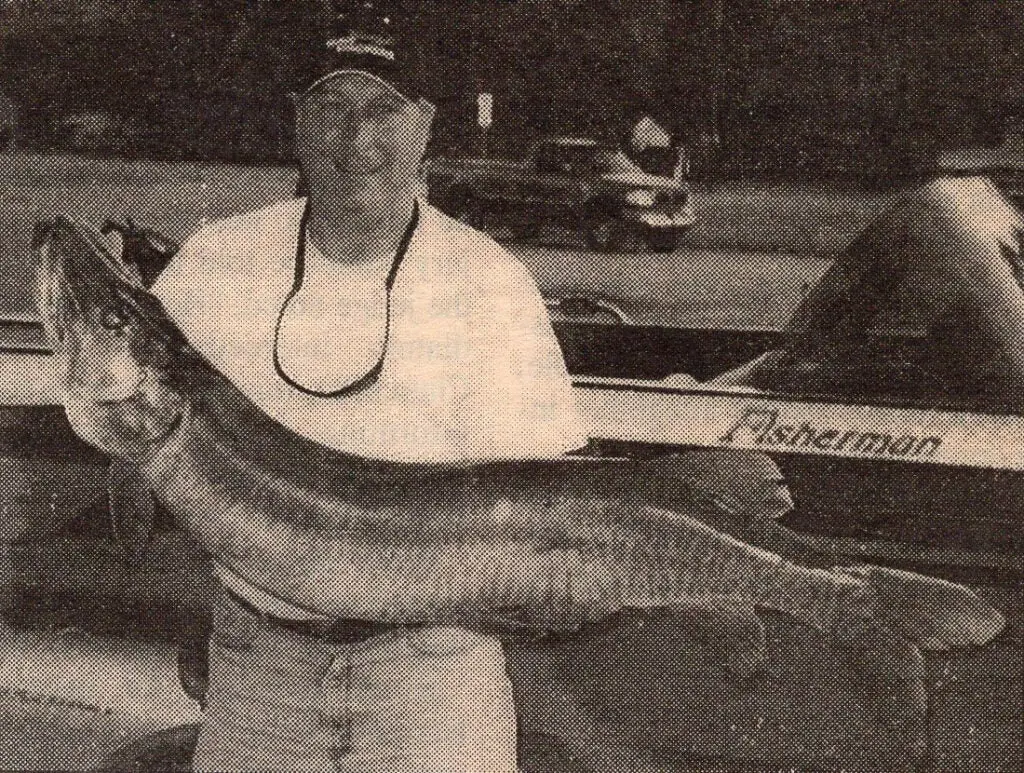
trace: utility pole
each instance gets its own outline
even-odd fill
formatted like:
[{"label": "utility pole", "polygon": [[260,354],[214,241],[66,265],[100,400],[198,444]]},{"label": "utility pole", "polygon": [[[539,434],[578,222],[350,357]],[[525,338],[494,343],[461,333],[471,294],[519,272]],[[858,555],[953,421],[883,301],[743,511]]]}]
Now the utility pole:
[{"label": "utility pole", "polygon": [[720,104],[724,65],[722,32],[724,23],[724,0],[707,0],[710,4],[711,34],[711,48],[713,60],[711,70],[710,99],[710,114],[708,118],[708,126],[710,133],[713,152],[717,153],[721,146],[720,127]]},{"label": "utility pole", "polygon": [[697,77],[696,102],[697,114],[691,118],[690,128],[694,135],[691,139],[698,173],[702,173],[719,154],[721,148],[722,92],[725,79],[726,59],[723,36],[725,11],[724,0],[699,0],[688,15],[688,22],[697,34],[694,57],[690,59],[692,77]]}]

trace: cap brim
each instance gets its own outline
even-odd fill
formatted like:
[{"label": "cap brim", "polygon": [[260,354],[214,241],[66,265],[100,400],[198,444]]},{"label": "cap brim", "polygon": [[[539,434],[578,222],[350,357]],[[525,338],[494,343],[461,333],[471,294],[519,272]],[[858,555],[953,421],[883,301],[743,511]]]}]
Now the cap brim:
[{"label": "cap brim", "polygon": [[329,82],[345,76],[356,76],[376,83],[382,86],[405,102],[412,103],[414,100],[402,92],[392,83],[385,78],[369,71],[358,69],[338,69],[327,73],[315,81],[302,92],[303,96],[307,95]]}]

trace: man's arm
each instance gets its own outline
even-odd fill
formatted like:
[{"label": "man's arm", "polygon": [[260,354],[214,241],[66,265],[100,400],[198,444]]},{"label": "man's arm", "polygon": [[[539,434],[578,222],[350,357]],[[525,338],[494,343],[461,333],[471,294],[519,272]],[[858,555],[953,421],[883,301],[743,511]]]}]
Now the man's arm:
[{"label": "man's arm", "polygon": [[452,430],[459,446],[478,449],[483,455],[495,458],[550,458],[586,445],[587,431],[573,398],[571,381],[540,292],[528,271],[510,257],[494,268],[495,281],[465,300],[467,349],[458,353],[461,371],[455,409],[457,420]]}]

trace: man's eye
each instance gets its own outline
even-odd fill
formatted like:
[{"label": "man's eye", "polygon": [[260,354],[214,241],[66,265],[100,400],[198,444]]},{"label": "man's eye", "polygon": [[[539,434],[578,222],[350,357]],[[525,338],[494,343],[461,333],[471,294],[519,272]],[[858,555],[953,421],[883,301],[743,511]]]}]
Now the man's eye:
[{"label": "man's eye", "polygon": [[399,106],[392,103],[382,102],[369,104],[363,111],[363,119],[382,121],[388,120],[399,114],[400,110]]}]

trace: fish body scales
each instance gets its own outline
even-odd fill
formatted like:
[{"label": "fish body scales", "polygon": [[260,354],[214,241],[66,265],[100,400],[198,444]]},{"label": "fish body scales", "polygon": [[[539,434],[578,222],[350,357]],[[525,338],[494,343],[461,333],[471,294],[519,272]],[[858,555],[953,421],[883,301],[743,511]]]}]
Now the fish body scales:
[{"label": "fish body scales", "polygon": [[[473,608],[483,620],[493,611],[515,606],[542,627],[569,627],[628,607],[678,603],[710,596],[740,597],[753,604],[764,602],[778,559],[751,553],[748,547],[703,528],[670,535],[667,524],[679,528],[678,518],[665,519],[650,507],[650,528],[615,527],[611,516],[643,523],[644,508],[632,502],[611,507],[606,499],[593,502],[594,524],[587,524],[588,502],[564,499],[556,509],[539,500],[496,498],[502,517],[455,524],[447,539],[424,540],[415,524],[405,540],[387,513],[378,514],[380,530],[364,520],[372,515],[362,511],[360,529],[310,527],[305,524],[323,522],[322,514],[295,516],[302,498],[288,497],[289,485],[283,482],[284,498],[262,476],[249,482],[233,481],[230,496],[225,496],[221,476],[209,473],[226,467],[196,453],[210,447],[223,452],[224,444],[202,439],[214,426],[198,420],[183,426],[178,450],[169,445],[145,467],[157,494],[214,555],[258,586],[277,588],[289,601],[325,614],[441,622],[455,609],[463,620]],[[538,533],[521,530],[509,536],[510,521],[527,528],[547,518]],[[563,518],[573,516],[559,535],[550,522],[553,514]],[[758,562],[768,565],[758,573]]]}]

